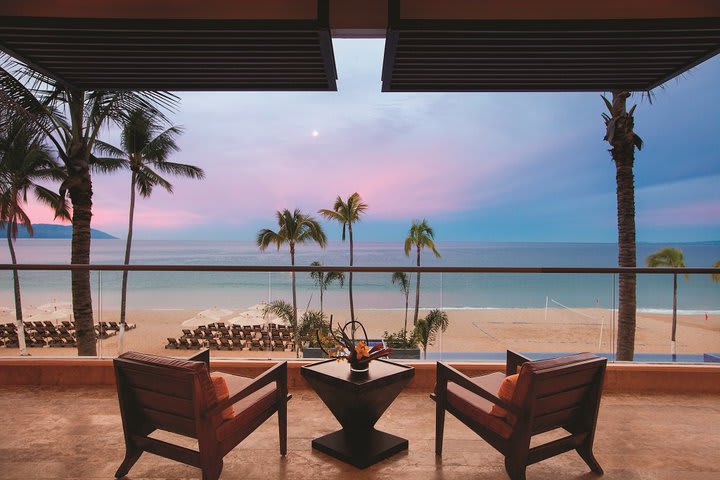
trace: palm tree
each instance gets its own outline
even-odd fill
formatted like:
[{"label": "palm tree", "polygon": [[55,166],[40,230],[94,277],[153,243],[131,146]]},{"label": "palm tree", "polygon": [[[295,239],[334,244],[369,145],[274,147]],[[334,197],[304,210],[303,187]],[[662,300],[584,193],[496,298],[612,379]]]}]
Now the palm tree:
[{"label": "palm tree", "polygon": [[303,338],[312,341],[316,330],[320,330],[323,334],[327,329],[327,325],[324,321],[324,314],[316,311],[308,310],[296,321],[297,316],[294,307],[283,300],[276,300],[267,304],[263,309],[263,316],[266,317],[271,314],[277,316],[292,328],[296,352],[299,352]]},{"label": "palm tree", "polygon": [[[128,167],[131,171],[131,183],[128,230],[124,260],[124,265],[129,265],[132,242],[136,191],[144,198],[150,197],[155,186],[159,186],[172,194],[174,186],[160,174],[167,174],[197,179],[205,178],[203,169],[191,165],[169,162],[168,157],[179,150],[175,139],[182,133],[181,128],[176,126],[165,127],[162,120],[155,112],[136,109],[130,112],[121,132],[121,147],[116,147],[101,141],[96,141],[96,150],[111,157],[98,164],[105,170],[115,167]],[[128,273],[127,269],[123,272],[121,292],[120,329],[118,344],[119,354],[122,353],[124,332],[126,323],[126,309]]]},{"label": "palm tree", "polygon": [[[684,256],[682,250],[670,247],[658,250],[646,258],[646,265],[649,267],[666,267],[681,268],[685,267]],[[673,274],[673,302],[672,323],[671,346],[671,353],[676,354],[676,340],[677,318],[677,274]]]},{"label": "palm tree", "polygon": [[[712,276],[711,277],[714,282],[720,282],[720,274],[712,274]],[[719,260],[714,263],[713,268],[720,268],[720,260]]]},{"label": "palm tree", "polygon": [[[91,172],[91,166],[96,160],[92,153],[101,128],[111,122],[118,122],[126,118],[128,112],[138,108],[159,113],[158,108],[173,109],[177,103],[177,97],[164,92],[90,91],[74,88],[35,71],[18,62],[6,61],[0,66],[0,103],[13,109],[13,113],[27,119],[40,129],[56,150],[67,173],[67,177],[60,186],[60,196],[69,195],[72,206],[72,217],[71,264],[89,264],[90,258],[92,203],[93,194]],[[71,274],[73,310],[79,355],[95,356],[97,352],[93,317],[90,272],[86,270],[73,270]]]},{"label": "palm tree", "polygon": [[[314,241],[324,248],[327,241],[326,236],[320,224],[311,216],[296,209],[291,213],[287,208],[282,211],[277,211],[276,215],[279,228],[276,232],[269,229],[261,229],[257,235],[257,244],[262,252],[271,244],[276,244],[278,251],[283,244],[288,244],[291,258],[291,265],[295,267],[295,251],[296,245]],[[292,271],[292,294],[293,322],[297,325],[296,273]],[[298,335],[297,328],[295,336]]]},{"label": "palm tree", "polygon": [[[415,219],[412,223],[405,241],[404,250],[407,257],[414,246],[417,253],[417,266],[420,267],[421,250],[426,247],[430,249],[437,258],[441,256],[437,250],[434,243],[434,234],[433,230],[429,225],[425,218],[421,222]],[[416,292],[415,307],[413,325],[417,324],[418,320],[420,289],[420,273],[418,270],[416,282]]]},{"label": "palm tree", "polygon": [[[332,209],[322,209],[318,212],[327,219],[334,220],[342,224],[342,241],[346,240],[346,226],[348,231],[350,251],[350,266],[353,266],[353,253],[354,249],[352,224],[360,221],[360,216],[365,212],[368,207],[363,201],[358,192],[355,192],[344,202],[340,196],[337,197]],[[353,294],[353,271],[349,272],[349,300],[351,317],[351,321],[355,321]]]},{"label": "palm tree", "polygon": [[[55,218],[69,219],[69,214],[65,203],[58,194],[35,182],[49,180],[62,181],[65,177],[63,170],[53,159],[48,148],[42,144],[39,132],[17,115],[7,120],[8,112],[1,112],[2,122],[5,126],[0,132],[0,226],[6,229],[7,241],[12,264],[18,264],[13,243],[18,233],[18,225],[23,225],[31,237],[33,233],[32,223],[27,213],[23,208],[23,204],[27,202],[28,191],[32,191],[38,201],[53,208],[55,212]],[[14,298],[20,355],[27,355],[23,318],[19,276],[18,271],[13,269]]]},{"label": "palm tree", "polygon": [[418,341],[422,345],[423,351],[423,358],[426,358],[428,345],[432,345],[434,342],[439,331],[445,332],[448,326],[449,322],[446,312],[436,309],[432,309],[424,319],[420,319],[416,324],[414,334]]},{"label": "palm tree", "polygon": [[[613,91],[611,102],[603,96],[604,102],[610,114],[602,114],[606,128],[605,139],[612,147],[610,152],[616,168],[617,211],[618,227],[618,266],[623,267],[636,267],[635,209],[633,164],[635,148],[641,150],[643,142],[640,137],[634,133],[634,106],[627,112],[626,101],[630,94],[626,91]],[[636,319],[636,274],[620,273],[619,278],[619,297],[617,355],[617,360],[632,361],[634,354]]]},{"label": "palm tree", "polygon": [[[326,272],[319,270],[309,273],[314,282],[315,286],[319,288],[320,294],[320,313],[323,314],[323,296],[325,289],[326,291],[333,282],[338,282],[341,288],[344,286],[344,273],[335,271],[331,272]],[[322,266],[320,262],[314,261],[310,265],[318,268]]]},{"label": "palm tree", "polygon": [[410,282],[408,276],[405,272],[394,272],[392,276],[392,282],[394,285],[398,285],[401,291],[405,298],[405,315],[404,332],[408,332],[407,331],[408,308],[409,304]]}]

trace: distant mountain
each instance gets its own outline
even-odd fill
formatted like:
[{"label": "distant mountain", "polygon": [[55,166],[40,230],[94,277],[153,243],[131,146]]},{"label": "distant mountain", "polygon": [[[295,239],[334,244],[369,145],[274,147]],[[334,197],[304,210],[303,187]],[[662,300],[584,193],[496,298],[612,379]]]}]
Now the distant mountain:
[{"label": "distant mountain", "polygon": [[[42,224],[34,224],[33,227],[34,235],[32,238],[38,239],[70,239],[72,236],[72,227],[68,225]],[[118,238],[96,229],[91,229],[91,239],[116,239]],[[18,229],[18,233],[17,238],[31,238],[27,232],[27,230],[21,225]],[[6,235],[4,227],[0,227],[0,232],[4,238]]]}]

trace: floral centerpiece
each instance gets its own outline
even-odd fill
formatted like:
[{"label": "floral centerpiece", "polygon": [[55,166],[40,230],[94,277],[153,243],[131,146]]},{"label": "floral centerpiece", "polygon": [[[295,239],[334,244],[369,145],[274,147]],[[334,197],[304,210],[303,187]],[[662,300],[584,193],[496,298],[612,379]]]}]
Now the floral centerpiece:
[{"label": "floral centerpiece", "polygon": [[[353,372],[367,372],[371,361],[379,358],[388,356],[392,352],[392,348],[386,348],[380,343],[370,347],[368,344],[367,334],[364,326],[360,322],[351,320],[342,326],[338,326],[334,330],[332,315],[330,321],[329,333],[325,341],[321,340],[318,332],[318,342],[321,346],[322,351],[328,356],[340,360],[344,360],[348,361]],[[364,340],[355,341],[355,333],[362,331]],[[331,345],[327,349],[322,345]]]}]

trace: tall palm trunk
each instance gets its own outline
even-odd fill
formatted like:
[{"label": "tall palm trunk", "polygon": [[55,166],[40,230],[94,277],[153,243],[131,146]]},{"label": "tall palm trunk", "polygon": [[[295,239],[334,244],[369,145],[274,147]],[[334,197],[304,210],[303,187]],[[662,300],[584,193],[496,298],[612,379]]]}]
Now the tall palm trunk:
[{"label": "tall palm trunk", "polygon": [[[71,264],[90,264],[90,231],[92,212],[92,185],[89,164],[89,155],[88,146],[83,137],[83,120],[85,92],[81,90],[71,90],[69,106],[72,130],[72,139],[68,149],[68,157],[65,161],[68,175],[66,182],[73,209],[72,223],[73,229],[71,244]],[[97,356],[96,336],[93,322],[92,299],[90,281],[90,271],[71,271],[72,298],[78,348],[78,356]]]},{"label": "tall palm trunk", "polygon": [[[134,217],[136,181],[137,173],[133,169],[131,176],[131,185],[128,230],[124,261],[124,265],[129,265],[132,241]],[[121,301],[120,320],[120,330],[118,338],[118,355],[122,354],[124,349],[124,336],[126,324],[127,287],[128,281],[128,276],[129,272],[125,269],[122,276]]]},{"label": "tall palm trunk", "polygon": [[[294,323],[293,327],[294,333],[293,333],[295,344],[296,357],[300,358],[299,357],[300,348],[299,339],[299,328],[297,310],[296,283],[296,273],[294,270],[291,274],[292,282],[292,293],[293,315],[293,319]],[[295,264],[295,245],[292,241],[290,243],[291,264],[294,268]]]},{"label": "tall palm trunk", "polygon": [[320,311],[322,317],[323,311],[323,293],[324,289],[322,285],[320,287]]},{"label": "tall palm trunk", "polygon": [[[416,326],[418,321],[419,311],[420,286],[420,279],[421,275],[419,270],[417,273],[416,287],[415,306],[414,315],[413,326]],[[417,266],[420,267],[420,257],[421,251],[419,243],[417,246]]]},{"label": "tall palm trunk", "polygon": [[[349,300],[351,317],[351,321],[355,321],[354,307],[353,294],[353,273],[351,270],[349,273]],[[353,255],[354,249],[352,229],[352,223],[348,222],[349,239],[350,247],[350,266],[353,267]],[[354,341],[354,323],[352,331]]]},{"label": "tall palm trunk", "polygon": [[[24,323],[23,321],[21,297],[20,291],[19,274],[17,270],[13,269],[14,296],[19,348],[19,353],[22,357],[28,355],[25,339]],[[9,222],[7,226],[7,239],[12,263],[15,267],[17,261],[12,239],[12,232],[15,227],[15,222]]]},{"label": "tall palm trunk", "polygon": [[674,355],[677,353],[676,346],[677,315],[677,273],[673,273],[673,299],[672,322],[671,345],[671,354]]},{"label": "tall palm trunk", "polygon": [[407,324],[408,318],[409,298],[409,290],[405,292],[405,320],[404,327],[405,335],[407,335]]},{"label": "tall palm trunk", "polygon": [[[618,243],[618,263],[620,267],[636,267],[636,243],[635,220],[634,183],[633,165],[634,159],[633,125],[628,123],[628,118],[626,110],[626,100],[630,93],[623,91],[614,91],[612,103],[613,109],[613,116],[616,120],[615,129],[615,134],[611,143],[612,147],[611,152],[616,168],[617,199]],[[623,361],[632,361],[634,356],[635,335],[636,327],[636,274],[620,273],[619,278],[619,303],[618,322],[617,359]]]}]

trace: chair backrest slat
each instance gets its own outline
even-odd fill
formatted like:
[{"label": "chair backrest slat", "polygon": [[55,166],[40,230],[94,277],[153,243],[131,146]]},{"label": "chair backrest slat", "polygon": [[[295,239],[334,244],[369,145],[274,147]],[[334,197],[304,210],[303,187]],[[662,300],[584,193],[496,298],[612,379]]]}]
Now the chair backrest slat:
[{"label": "chair backrest slat", "polygon": [[591,385],[583,385],[572,389],[542,397],[537,399],[535,413],[538,416],[556,412],[565,409],[571,408],[582,403],[585,397],[591,390]]},{"label": "chair backrest slat", "polygon": [[555,360],[532,362],[532,368],[523,369],[520,375],[530,375],[527,405],[531,405],[532,417],[529,424],[529,430],[534,434],[560,427],[572,425],[588,425],[588,419],[592,419],[596,415],[606,363],[606,359],[584,354],[580,354],[573,357],[561,357]]},{"label": "chair backrest slat", "polygon": [[543,372],[537,372],[535,380],[535,392],[537,396],[547,396],[562,392],[580,386],[592,384],[596,379],[599,367],[595,365],[585,366],[580,369],[568,368],[565,372],[559,371],[551,372],[550,374]]},{"label": "chair backrest slat", "polygon": [[197,438],[197,433],[195,420],[147,408],[140,408],[139,412],[150,424],[156,428],[163,430],[194,438]]},{"label": "chair backrest slat", "polygon": [[192,399],[175,397],[136,387],[132,391],[137,403],[142,407],[190,419],[194,419],[195,413]]},{"label": "chair backrest slat", "polygon": [[583,410],[581,406],[577,406],[565,409],[544,415],[534,417],[531,428],[531,431],[533,435],[541,433],[568,424],[573,423],[575,417],[580,414]]},{"label": "chair backrest slat", "polygon": [[192,400],[193,392],[193,376],[186,373],[180,376],[169,376],[153,374],[145,371],[134,369],[129,367],[122,369],[123,380],[131,387],[141,388],[148,391],[159,392],[175,397]]}]

